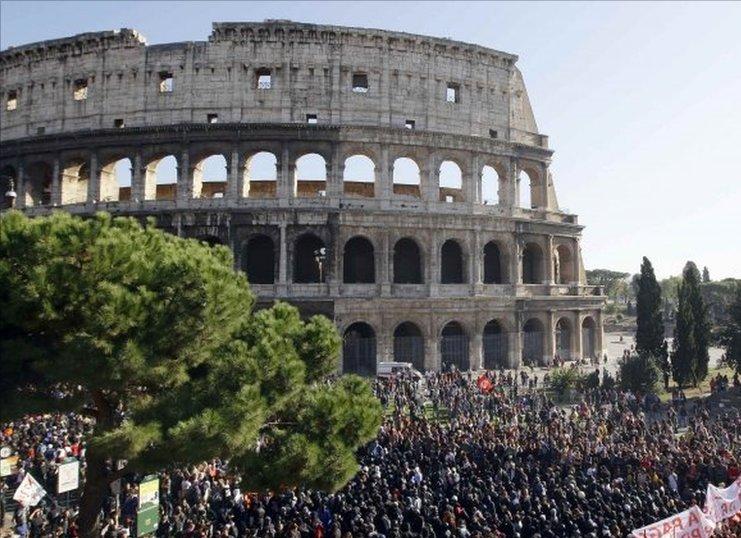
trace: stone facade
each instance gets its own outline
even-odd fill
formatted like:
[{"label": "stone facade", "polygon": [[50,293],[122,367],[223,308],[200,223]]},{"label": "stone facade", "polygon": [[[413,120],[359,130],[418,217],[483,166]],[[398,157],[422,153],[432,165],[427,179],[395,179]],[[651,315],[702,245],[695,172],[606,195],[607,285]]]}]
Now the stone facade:
[{"label": "stone facade", "polygon": [[[82,215],[101,210],[140,217],[155,216],[160,227],[176,234],[231,246],[237,266],[245,270],[262,305],[283,298],[306,312],[331,316],[344,336],[343,369],[372,374],[377,360],[413,361],[419,368],[436,369],[450,362],[464,368],[516,366],[522,362],[549,362],[557,355],[573,358],[603,353],[601,290],[586,284],[580,249],[581,231],[576,216],[559,211],[549,166],[552,152],[536,125],[515,56],[469,44],[387,31],[268,21],[264,23],[216,23],[209,41],[147,46],[136,31],[101,32],[13,48],[0,53],[0,172],[3,189],[11,177],[17,193],[16,206],[35,216],[57,207]],[[226,181],[210,181],[203,174],[203,161],[212,156],[224,157]],[[348,179],[345,165],[360,154],[372,163],[368,178]],[[177,180],[167,185],[157,182],[158,164],[168,155],[177,161]],[[255,177],[250,166],[255,158],[271,154],[275,164],[275,177]],[[309,153],[325,165],[317,178],[301,176],[299,159]],[[131,166],[131,186],[118,185],[115,165],[125,158]],[[401,178],[399,159],[412,159],[418,178]],[[482,183],[496,181],[497,202],[484,203]],[[532,207],[520,207],[520,195],[528,188]],[[442,184],[442,176],[452,170],[454,182]]]}]

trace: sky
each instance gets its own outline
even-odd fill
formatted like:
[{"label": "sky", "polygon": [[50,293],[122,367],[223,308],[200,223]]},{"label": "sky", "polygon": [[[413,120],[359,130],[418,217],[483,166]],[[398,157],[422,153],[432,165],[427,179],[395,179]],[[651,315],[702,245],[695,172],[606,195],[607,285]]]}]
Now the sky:
[{"label": "sky", "polygon": [[555,150],[552,169],[560,207],[578,215],[585,228],[582,243],[585,268],[605,268],[637,273],[643,255],[650,258],[660,278],[679,273],[688,259],[709,268],[712,279],[741,276],[741,3],[683,3],[433,2],[427,3],[405,2],[38,2],[0,1],[0,48],[80,33],[125,27],[140,30],[150,44],[208,39],[212,21],[261,21],[268,18],[386,29],[456,39],[519,55],[518,66],[523,74],[540,132],[548,135],[551,148]]}]

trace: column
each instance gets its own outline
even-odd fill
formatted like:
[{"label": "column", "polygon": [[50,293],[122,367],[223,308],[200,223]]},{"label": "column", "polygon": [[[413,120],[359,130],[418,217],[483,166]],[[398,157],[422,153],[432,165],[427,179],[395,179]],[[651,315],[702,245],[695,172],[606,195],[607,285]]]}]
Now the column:
[{"label": "column", "polygon": [[279,264],[278,287],[278,295],[287,295],[288,278],[287,271],[288,267],[287,252],[287,236],[286,223],[281,223],[279,226],[280,231],[279,248]]},{"label": "column", "polygon": [[441,360],[439,354],[439,343],[434,327],[432,332],[428,332],[428,337],[425,338],[425,366],[427,370],[440,371],[441,367]]},{"label": "column", "polygon": [[190,164],[188,147],[181,150],[177,165],[177,191],[176,196],[177,204],[187,204],[192,197],[193,193],[193,171]]},{"label": "column", "polygon": [[327,165],[327,187],[326,185],[327,196],[331,199],[339,199],[343,194],[344,188],[343,181],[345,164],[341,161],[341,154],[339,144],[334,144],[332,148],[332,154],[331,161]]},{"label": "column", "polygon": [[520,183],[519,178],[520,174],[519,163],[517,159],[513,157],[510,161],[508,169],[508,176],[507,181],[508,185],[507,202],[507,207],[516,207],[520,205]]},{"label": "column", "polygon": [[482,358],[483,347],[482,334],[479,332],[475,332],[470,339],[469,369],[474,370],[478,370],[482,368],[483,361]]},{"label": "column", "polygon": [[424,200],[428,202],[439,202],[439,171],[436,165],[436,160],[434,155],[430,155],[420,171],[421,190],[422,190],[421,194]]},{"label": "column", "polygon": [[552,364],[555,353],[556,346],[555,345],[555,335],[554,312],[550,310],[546,312],[546,324],[544,336],[545,340],[543,364],[548,365]]},{"label": "column", "polygon": [[549,185],[549,180],[548,163],[542,163],[541,175],[542,175],[541,187],[542,191],[542,200],[543,208],[547,209],[551,209],[552,205],[550,198]]},{"label": "column", "polygon": [[550,285],[554,285],[554,254],[553,235],[547,235],[547,246],[545,256],[545,279],[544,284]]},{"label": "column", "polygon": [[226,197],[231,200],[235,200],[242,197],[244,190],[244,178],[242,160],[243,160],[237,147],[235,146],[231,149],[230,159],[227,168],[227,179],[228,183],[226,191]]},{"label": "column", "polygon": [[607,349],[604,345],[604,337],[603,318],[603,314],[602,309],[597,311],[595,333],[595,345],[596,353],[599,353],[600,360],[603,356],[603,355],[607,353]]},{"label": "column", "polygon": [[15,206],[16,208],[21,209],[25,208],[26,204],[25,180],[24,173],[24,164],[21,160],[16,165],[17,173],[15,188],[17,195]]},{"label": "column", "polygon": [[280,205],[285,206],[289,205],[291,200],[294,196],[295,189],[293,184],[294,178],[295,164],[291,162],[290,153],[288,145],[284,145],[282,149],[280,160],[277,164],[277,175],[278,179],[277,192],[277,196],[280,201]]},{"label": "column", "polygon": [[142,158],[141,151],[137,150],[133,157],[131,184],[130,199],[131,202],[140,202],[146,200],[145,189],[146,171],[142,164]]},{"label": "column", "polygon": [[378,268],[379,279],[381,284],[381,295],[386,296],[391,295],[390,268],[392,261],[390,251],[390,241],[388,232],[384,232],[382,236],[380,257],[378,257],[380,261]]},{"label": "column", "polygon": [[511,282],[516,285],[522,285],[523,283],[522,265],[523,251],[523,242],[521,238],[516,235],[513,244],[513,254],[511,257]]},{"label": "column", "polygon": [[583,358],[582,339],[582,325],[584,317],[582,311],[576,311],[575,316],[576,321],[576,325],[573,332],[574,333],[573,354],[572,358],[577,359]]},{"label": "column", "polygon": [[61,205],[62,200],[61,183],[61,165],[59,157],[55,157],[53,165],[53,170],[51,190],[51,205],[56,206]]},{"label": "column", "polygon": [[513,330],[508,333],[509,366],[516,369],[520,367],[522,352],[522,332],[521,312],[515,312],[514,319]]},{"label": "column", "polygon": [[94,151],[90,153],[89,164],[89,175],[88,182],[87,203],[97,203],[100,199],[101,186],[100,181],[100,172],[98,164],[98,157],[97,152]]},{"label": "column", "polygon": [[389,161],[389,150],[387,145],[382,145],[380,153],[380,162],[376,164],[375,197],[386,201],[392,197],[393,185],[393,165]]},{"label": "column", "polygon": [[465,191],[464,192],[466,202],[470,204],[480,203],[481,199],[481,168],[479,164],[479,160],[478,155],[474,153],[469,160],[469,173],[466,179]]},{"label": "column", "polygon": [[573,253],[574,273],[574,282],[577,286],[582,284],[581,275],[581,238],[578,236],[574,238],[574,249]]},{"label": "column", "polygon": [[473,287],[475,293],[481,293],[483,290],[482,274],[483,254],[480,242],[480,230],[477,226],[475,229],[474,227],[473,248],[470,256],[472,269],[471,274],[471,280]]},{"label": "column", "polygon": [[429,287],[429,296],[435,296],[438,294],[438,289],[440,282],[440,275],[439,266],[440,258],[438,250],[439,250],[439,240],[436,232],[433,231],[430,243],[430,250],[427,256],[427,263],[426,267],[427,271],[427,280]]}]

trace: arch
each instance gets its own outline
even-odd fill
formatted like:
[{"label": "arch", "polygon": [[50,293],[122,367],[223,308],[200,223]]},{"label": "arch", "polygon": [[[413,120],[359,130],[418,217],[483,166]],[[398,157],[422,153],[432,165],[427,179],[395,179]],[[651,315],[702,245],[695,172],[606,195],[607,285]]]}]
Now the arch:
[{"label": "arch", "polygon": [[295,243],[294,253],[293,276],[294,283],[323,283],[326,281],[327,259],[327,250],[324,242],[314,234],[308,233],[299,237]]},{"label": "arch", "polygon": [[193,168],[193,176],[192,180],[193,186],[193,198],[223,198],[226,192],[227,178],[227,162],[226,157],[222,154],[217,153],[213,154],[209,154],[197,160]]},{"label": "arch", "polygon": [[348,157],[344,162],[343,181],[343,190],[345,195],[372,198],[375,194],[374,190],[375,186],[375,164],[372,159],[365,155],[359,154]]},{"label": "arch", "polygon": [[484,278],[483,280],[485,284],[501,284],[505,282],[505,276],[506,266],[499,245],[496,241],[489,241],[484,248]]},{"label": "arch", "polygon": [[34,206],[47,205],[51,204],[51,197],[53,168],[46,162],[40,161],[33,163],[26,168],[24,178],[24,192],[23,194],[25,206],[29,207]]},{"label": "arch", "polygon": [[145,168],[144,195],[144,200],[175,200],[177,195],[178,161],[174,155],[164,155],[149,161]]},{"label": "arch", "polygon": [[524,248],[522,258],[522,280],[524,284],[542,284],[544,280],[543,269],[543,252],[540,246],[534,243],[527,243]]},{"label": "arch", "polygon": [[508,353],[508,346],[507,335],[504,330],[502,325],[497,319],[492,319],[486,324],[483,331],[483,337],[482,342],[483,346],[484,364],[484,369],[502,369],[506,367],[508,363],[507,357]]},{"label": "arch", "polygon": [[275,198],[277,195],[277,182],[278,178],[277,167],[277,157],[273,153],[266,151],[260,151],[250,156],[246,159],[244,170],[244,177],[241,196],[252,198]]},{"label": "arch", "polygon": [[133,168],[132,161],[127,157],[117,157],[109,160],[100,168],[100,200],[104,202],[126,201],[131,199],[131,192]]},{"label": "arch", "polygon": [[74,158],[63,165],[60,185],[61,193],[61,205],[69,204],[85,203],[87,200],[90,177],[90,168],[87,160]]},{"label": "arch", "polygon": [[583,318],[581,330],[582,346],[582,356],[585,358],[593,359],[597,358],[596,347],[596,324],[591,316]]},{"label": "arch", "polygon": [[439,200],[443,202],[459,202],[464,201],[462,186],[462,172],[460,166],[452,160],[444,160],[440,165],[438,172],[439,178]]},{"label": "arch", "polygon": [[556,351],[556,355],[561,359],[570,360],[572,357],[572,347],[571,343],[572,335],[572,329],[570,321],[566,318],[562,317],[557,321],[555,329]]},{"label": "arch", "polygon": [[542,322],[536,318],[530,318],[523,326],[522,362],[526,365],[538,365],[543,362],[544,354],[544,330]]},{"label": "arch", "polygon": [[463,326],[458,321],[450,321],[442,328],[440,342],[441,364],[443,371],[449,370],[453,367],[459,370],[464,371],[470,369],[469,353],[469,338]]},{"label": "arch", "polygon": [[420,249],[416,241],[410,238],[406,237],[398,240],[394,245],[393,264],[393,282],[399,284],[420,284],[423,282],[422,261]]},{"label": "arch", "polygon": [[401,362],[411,362],[414,368],[419,371],[425,371],[424,358],[425,353],[424,346],[424,337],[422,332],[417,325],[408,321],[406,321],[399,324],[395,329],[393,334],[394,342],[394,360]]},{"label": "arch", "polygon": [[374,329],[368,324],[364,322],[355,322],[346,329],[343,334],[343,373],[351,373],[368,377],[376,375],[376,339]]},{"label": "arch", "polygon": [[482,168],[481,177],[481,202],[485,205],[497,205],[499,201],[500,176],[494,167],[486,165]]},{"label": "arch", "polygon": [[398,157],[393,164],[393,194],[421,198],[420,168],[413,159],[406,157]]},{"label": "arch", "polygon": [[343,255],[343,282],[352,284],[359,283],[375,283],[375,268],[374,249],[373,244],[366,238],[361,236],[357,236],[350,239],[345,243]]},{"label": "arch", "polygon": [[440,257],[441,256],[440,268],[441,270],[440,281],[443,284],[460,284],[466,282],[462,249],[457,241],[453,239],[449,239],[442,245]]},{"label": "arch", "polygon": [[540,171],[537,164],[533,163],[527,163],[522,166],[518,178],[520,203],[520,207],[527,209],[533,209],[546,206],[542,189],[543,182]]},{"label": "arch", "polygon": [[554,281],[559,284],[566,284],[577,281],[574,275],[574,260],[571,251],[568,246],[562,244],[554,249]]},{"label": "arch", "polygon": [[273,239],[264,234],[255,234],[244,245],[241,260],[242,270],[246,273],[248,281],[252,284],[273,284],[275,281],[275,245]]},{"label": "arch", "polygon": [[327,186],[326,181],[327,176],[326,163],[325,159],[317,153],[309,153],[303,155],[295,161],[295,195],[298,197],[309,197],[326,196],[326,190]]}]

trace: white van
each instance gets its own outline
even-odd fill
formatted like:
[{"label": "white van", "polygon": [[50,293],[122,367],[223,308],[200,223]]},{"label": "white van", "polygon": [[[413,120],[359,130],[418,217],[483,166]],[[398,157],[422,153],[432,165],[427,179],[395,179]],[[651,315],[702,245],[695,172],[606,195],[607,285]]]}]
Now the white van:
[{"label": "white van", "polygon": [[406,362],[398,362],[390,361],[388,362],[380,362],[377,366],[377,377],[384,378],[392,377],[402,373],[416,377],[418,379],[422,379],[423,375],[413,367],[412,363]]}]

